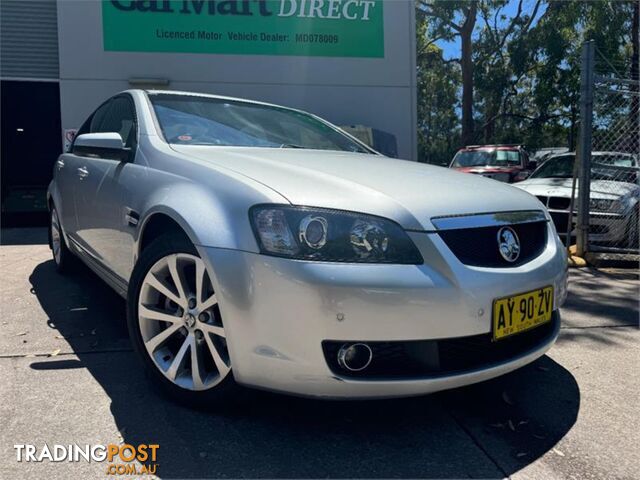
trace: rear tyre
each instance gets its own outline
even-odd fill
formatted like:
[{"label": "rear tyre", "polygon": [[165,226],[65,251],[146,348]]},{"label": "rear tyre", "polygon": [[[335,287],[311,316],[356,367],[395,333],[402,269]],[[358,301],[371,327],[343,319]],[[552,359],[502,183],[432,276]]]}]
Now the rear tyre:
[{"label": "rear tyre", "polygon": [[71,272],[75,266],[77,262],[76,258],[68,248],[65,240],[57,211],[55,207],[52,207],[50,215],[49,236],[53,258],[57,271],[62,274],[67,274]]},{"label": "rear tyre", "polygon": [[128,330],[134,347],[152,384],[175,401],[193,407],[208,407],[225,405],[239,393],[231,369],[224,325],[211,280],[202,261],[193,245],[183,234],[165,234],[152,242],[142,253],[133,271],[129,286],[127,305]]}]

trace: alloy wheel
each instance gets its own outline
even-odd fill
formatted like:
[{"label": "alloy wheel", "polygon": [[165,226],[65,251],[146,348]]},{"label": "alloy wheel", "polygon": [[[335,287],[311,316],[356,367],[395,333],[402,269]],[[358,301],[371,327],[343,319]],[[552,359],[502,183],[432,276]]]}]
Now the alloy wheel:
[{"label": "alloy wheel", "polygon": [[156,262],[147,273],[143,281],[138,301],[138,320],[143,342],[147,352],[155,365],[168,380],[185,389],[197,391],[210,389],[222,381],[231,372],[225,332],[215,292],[202,259],[190,254],[178,253],[165,256]]}]

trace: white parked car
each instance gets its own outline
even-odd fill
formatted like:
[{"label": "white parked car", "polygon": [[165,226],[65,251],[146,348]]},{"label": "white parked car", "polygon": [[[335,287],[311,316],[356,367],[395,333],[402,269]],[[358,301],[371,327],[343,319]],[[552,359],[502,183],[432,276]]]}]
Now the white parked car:
[{"label": "white parked car", "polygon": [[[589,218],[590,226],[589,241],[598,244],[636,248],[638,244],[638,223],[640,199],[639,172],[637,158],[630,154],[614,152],[593,152],[590,191],[590,211]],[[514,185],[534,195],[547,207],[559,233],[563,238],[567,234],[575,158],[575,153],[569,153],[551,157],[526,180]],[[577,218],[576,205],[571,225],[575,226]],[[580,187],[577,183],[576,190],[576,198]],[[576,232],[572,230],[570,235],[575,236]]]},{"label": "white parked car", "polygon": [[547,212],[533,196],[508,185],[442,168],[384,157],[324,120],[304,112],[268,104],[201,94],[134,90],[117,95],[100,106],[81,127],[69,152],[59,156],[49,191],[53,259],[61,272],[77,256],[126,299],[130,338],[151,380],[174,398],[187,403],[204,405],[231,398],[237,384],[301,395],[331,398],[365,398],[416,395],[478,382],[512,371],[543,355],[556,340],[560,325],[559,309],[566,296],[567,258]]}]

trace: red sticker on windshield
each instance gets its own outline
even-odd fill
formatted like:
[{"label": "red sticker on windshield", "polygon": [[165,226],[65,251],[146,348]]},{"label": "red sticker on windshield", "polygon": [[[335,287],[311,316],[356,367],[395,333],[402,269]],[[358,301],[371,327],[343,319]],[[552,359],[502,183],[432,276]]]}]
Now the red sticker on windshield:
[{"label": "red sticker on windshield", "polygon": [[182,135],[178,136],[178,139],[182,141],[188,141],[192,140],[192,137],[189,135]]}]

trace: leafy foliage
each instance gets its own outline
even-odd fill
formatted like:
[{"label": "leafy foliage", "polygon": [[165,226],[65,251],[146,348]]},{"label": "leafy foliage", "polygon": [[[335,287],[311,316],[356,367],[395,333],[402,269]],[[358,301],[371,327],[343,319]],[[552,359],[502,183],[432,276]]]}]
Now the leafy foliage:
[{"label": "leafy foliage", "polygon": [[427,24],[423,23],[417,26],[423,30],[422,34],[418,33],[418,63],[417,79],[419,100],[418,107],[418,142],[419,158],[428,159],[429,163],[442,164],[448,163],[451,158],[451,153],[459,144],[460,133],[458,113],[459,107],[459,102],[457,98],[457,85],[460,80],[459,69],[444,60],[442,50],[432,42],[428,41],[425,32]]},{"label": "leafy foliage", "polygon": [[[609,1],[585,2],[578,0],[474,0],[468,1],[416,0],[417,11],[419,151],[421,161],[446,165],[458,148],[465,143],[521,143],[532,149],[554,146],[575,147],[579,112],[580,78],[580,56],[583,42],[592,38],[605,59],[602,63],[607,68],[615,68],[627,74],[631,68],[632,50],[632,22],[638,8],[638,1]],[[464,31],[472,23],[472,33],[467,40],[471,63],[465,63],[463,47],[460,58],[445,59],[436,42],[460,39],[464,47]],[[464,111],[471,112],[472,123],[465,128]]]}]

